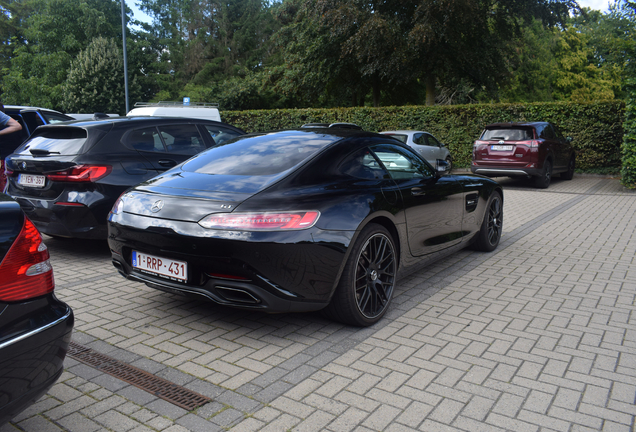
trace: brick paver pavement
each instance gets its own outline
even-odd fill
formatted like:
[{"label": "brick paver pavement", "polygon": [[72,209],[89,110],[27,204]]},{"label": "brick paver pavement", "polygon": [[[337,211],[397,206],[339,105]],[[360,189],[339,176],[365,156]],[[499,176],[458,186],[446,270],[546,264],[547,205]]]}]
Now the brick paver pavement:
[{"label": "brick paver pavement", "polygon": [[48,239],[59,296],[73,307],[77,319],[73,340],[214,399],[191,413],[68,357],[65,373],[47,395],[0,430],[11,431],[289,431],[608,431],[633,431],[636,399],[636,194],[621,187],[617,180],[577,175],[573,181],[555,180],[548,190],[537,190],[517,181],[500,179],[505,188],[504,237],[495,253],[461,252],[400,281],[389,313],[378,325],[363,329],[348,327],[323,319],[319,314],[265,314],[236,311],[160,292],[121,278],[112,267],[106,243]]}]

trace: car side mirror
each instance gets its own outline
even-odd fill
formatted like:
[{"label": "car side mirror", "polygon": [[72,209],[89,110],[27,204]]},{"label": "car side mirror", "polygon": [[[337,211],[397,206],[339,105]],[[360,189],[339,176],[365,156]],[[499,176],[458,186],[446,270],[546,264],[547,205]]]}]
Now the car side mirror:
[{"label": "car side mirror", "polygon": [[436,159],[436,170],[438,175],[442,175],[448,172],[450,164],[445,160],[440,159]]}]

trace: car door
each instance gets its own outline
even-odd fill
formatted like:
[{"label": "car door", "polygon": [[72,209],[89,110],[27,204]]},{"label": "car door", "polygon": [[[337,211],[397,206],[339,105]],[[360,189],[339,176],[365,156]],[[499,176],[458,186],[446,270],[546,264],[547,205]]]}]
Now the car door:
[{"label": "car door", "polygon": [[207,133],[213,145],[219,145],[224,143],[231,139],[235,138],[244,134],[243,132],[218,125],[204,124],[206,125],[201,125],[205,135]]},{"label": "car door", "polygon": [[443,146],[437,139],[430,134],[426,133],[424,136],[431,156],[431,159],[427,158],[429,162],[432,160],[436,162],[438,160],[445,160],[445,156]]},{"label": "car door", "polygon": [[546,124],[541,132],[540,136],[544,141],[544,145],[547,144],[547,148],[554,158],[553,165],[553,169],[559,169],[565,166],[564,156],[563,158],[564,147],[558,138],[554,129],[550,124]]},{"label": "car door", "polygon": [[406,221],[409,248],[412,256],[421,256],[438,251],[461,242],[462,236],[463,201],[463,187],[451,176],[438,176],[432,167],[413,152],[407,149],[390,144],[381,144],[370,148],[381,162],[390,175],[394,182],[396,190],[402,198]]},{"label": "car door", "polygon": [[557,143],[555,145],[556,152],[558,153],[559,162],[558,166],[562,168],[567,167],[570,159],[571,149],[571,144],[565,139],[560,131],[557,126],[551,125],[554,129],[555,139]]},{"label": "car door", "polygon": [[180,124],[170,124],[144,128],[133,131],[127,138],[127,143],[140,153],[151,165],[154,170],[161,172],[171,168],[183,162],[191,157],[207,148],[204,140],[198,129],[196,124],[178,123]]},{"label": "car door", "polygon": [[435,153],[435,149],[430,147],[427,142],[426,135],[425,133],[415,133],[413,136],[414,149],[426,160],[431,164],[435,163],[436,156]]}]

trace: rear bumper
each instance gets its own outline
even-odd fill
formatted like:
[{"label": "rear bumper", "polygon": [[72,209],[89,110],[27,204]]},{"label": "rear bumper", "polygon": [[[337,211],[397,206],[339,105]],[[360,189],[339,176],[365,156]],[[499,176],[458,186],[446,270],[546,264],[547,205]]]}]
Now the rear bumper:
[{"label": "rear bumper", "polygon": [[55,204],[53,200],[48,200],[25,198],[17,196],[12,197],[18,202],[25,213],[41,232],[48,235],[62,237],[90,239],[105,239],[107,235],[106,217],[108,210],[100,209],[95,210],[92,208],[84,205],[72,206]]},{"label": "rear bumper", "polygon": [[[151,288],[157,289],[169,293],[195,297],[221,305],[247,310],[260,310],[264,312],[274,312],[278,313],[293,312],[306,312],[320,310],[327,306],[327,302],[309,301],[292,296],[284,297],[284,293],[280,296],[276,295],[251,281],[246,282],[224,279],[208,278],[205,284],[201,286],[187,285],[173,282],[132,270],[121,258],[113,254],[113,264],[121,275],[130,280],[144,283]],[[279,289],[275,284],[270,285],[274,290]]]},{"label": "rear bumper", "polygon": [[[244,233],[238,236],[231,232],[212,233],[193,223],[163,221],[167,226],[138,229],[110,221],[108,243],[112,252],[113,264],[124,277],[144,283],[150,287],[168,292],[194,296],[223,305],[237,308],[273,312],[302,312],[322,309],[328,304],[339,279],[346,257],[346,251],[354,232],[333,232],[314,228],[307,230],[279,232]],[[186,262],[188,270],[188,282],[181,282],[132,268],[132,251],[137,251],[158,257]],[[126,218],[129,223],[134,223],[139,216],[126,215],[117,218]]]},{"label": "rear bumper", "polygon": [[2,334],[0,340],[0,425],[6,423],[36,401],[52,387],[63,371],[63,363],[70,342],[74,319],[71,308],[51,295],[33,301],[7,305],[0,315]]},{"label": "rear bumper", "polygon": [[471,173],[476,174],[492,177],[524,177],[529,178],[534,176],[538,176],[542,175],[542,170],[535,168],[508,168],[492,166],[471,166]]}]

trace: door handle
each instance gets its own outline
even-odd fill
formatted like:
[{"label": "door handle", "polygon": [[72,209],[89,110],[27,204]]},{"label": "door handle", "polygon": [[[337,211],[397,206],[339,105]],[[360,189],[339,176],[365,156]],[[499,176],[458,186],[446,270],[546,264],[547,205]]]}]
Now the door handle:
[{"label": "door handle", "polygon": [[167,168],[176,166],[177,163],[173,160],[167,160],[163,159],[165,160],[159,160],[158,163],[160,165],[163,167],[167,167]]},{"label": "door handle", "polygon": [[414,187],[411,189],[412,195],[416,196],[420,195],[424,195],[426,194],[426,190],[422,188],[418,187]]}]

